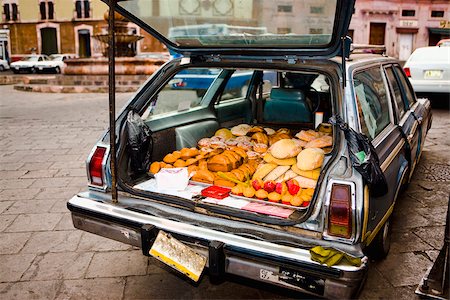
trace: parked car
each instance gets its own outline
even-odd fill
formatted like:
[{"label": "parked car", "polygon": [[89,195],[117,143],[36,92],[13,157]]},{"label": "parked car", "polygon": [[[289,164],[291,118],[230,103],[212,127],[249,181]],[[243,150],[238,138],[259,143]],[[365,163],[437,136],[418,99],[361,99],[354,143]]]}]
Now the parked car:
[{"label": "parked car", "polygon": [[18,61],[11,63],[11,69],[12,69],[14,73],[18,73],[22,72],[29,73],[34,73],[36,72],[35,65],[39,62],[48,61],[51,59],[46,55],[27,55],[23,57]]},{"label": "parked car", "polygon": [[407,60],[404,66],[404,70],[410,81],[416,93],[420,96],[427,96],[437,94],[444,95],[444,98],[448,100],[450,93],[450,47],[436,47],[425,47],[416,49]]},{"label": "parked car", "polygon": [[65,61],[65,60],[77,57],[73,54],[53,54],[49,56],[49,60],[38,61],[35,65],[35,71],[38,73],[55,73],[57,74],[62,73],[66,66]]},{"label": "parked car", "polygon": [[0,72],[5,70],[9,70],[10,68],[10,67],[7,61],[3,59],[0,58]]},{"label": "parked car", "polygon": [[[377,54],[351,54],[345,38],[354,8],[354,0],[326,1],[330,7],[317,19],[307,13],[308,24],[332,24],[311,35],[300,22],[288,34],[240,35],[215,36],[208,33],[170,40],[160,25],[180,23],[178,10],[164,4],[166,20],[148,17],[140,0],[119,2],[118,11],[128,19],[139,25],[181,56],[164,64],[126,105],[116,119],[116,155],[118,202],[113,202],[109,130],[95,144],[86,161],[88,188],[70,199],[67,205],[76,228],[141,248],[144,256],[152,255],[197,281],[200,275],[191,271],[194,261],[206,263],[207,273],[212,278],[222,278],[224,274],[231,274],[292,290],[330,298],[351,298],[361,289],[369,266],[369,257],[382,258],[389,252],[390,219],[400,190],[407,185],[418,162],[432,118],[429,100],[417,98],[398,60]],[[199,102],[195,89],[173,89],[174,79],[199,71],[216,73]],[[331,248],[356,261],[320,263],[310,251],[316,246]],[[230,92],[234,76],[250,73],[245,93],[233,96]],[[258,20],[257,26],[270,28],[270,20],[254,10],[242,23]],[[161,237],[166,237],[163,248],[178,240],[187,252],[175,249],[161,254]],[[221,15],[217,22],[234,25],[234,19]],[[360,168],[360,164],[379,174],[373,178]],[[190,22],[202,25],[202,19],[190,16]],[[190,253],[187,261],[182,259],[184,253]],[[324,257],[333,252],[324,249]],[[192,177],[188,184],[188,172]]]},{"label": "parked car", "polygon": [[439,41],[439,42],[435,45],[439,47],[445,47],[443,46],[447,47],[450,46],[450,39],[443,39]]}]

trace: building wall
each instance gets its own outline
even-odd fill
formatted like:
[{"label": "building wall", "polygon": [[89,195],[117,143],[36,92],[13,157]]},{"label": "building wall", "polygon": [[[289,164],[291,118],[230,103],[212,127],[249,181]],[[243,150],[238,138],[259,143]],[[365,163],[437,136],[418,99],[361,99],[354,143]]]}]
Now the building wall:
[{"label": "building wall", "polygon": [[[441,21],[450,20],[450,0],[444,0],[357,0],[354,14],[349,28],[353,35],[353,42],[360,44],[368,44],[370,41],[370,29],[371,23],[384,23],[386,27],[385,34],[385,45],[387,49],[387,54],[404,60],[414,49],[434,44],[439,37],[430,35],[430,29],[437,29],[441,27]],[[402,16],[402,10],[415,10],[415,16]],[[445,12],[442,17],[431,17],[432,10]]]},{"label": "building wall", "polygon": [[[54,0],[54,20],[41,20],[39,5],[39,0],[0,0],[2,16],[0,20],[0,28],[9,30],[8,44],[7,48],[10,56],[15,56],[19,57],[26,54],[41,52],[42,42],[40,28],[45,27],[52,27],[57,29],[57,37],[58,51],[61,53],[78,53],[80,40],[79,42],[78,30],[88,30],[91,36],[90,40],[92,56],[101,56],[104,45],[92,37],[92,35],[101,34],[106,32],[107,23],[104,19],[104,15],[108,8],[106,4],[99,0],[91,0],[90,5],[90,11],[91,17],[87,19],[77,19],[75,9],[75,0]],[[138,34],[143,35],[145,38],[138,42],[138,52],[165,51],[164,47],[156,40],[138,29]],[[18,4],[19,20],[6,22],[3,18],[3,3],[13,1]],[[130,23],[131,28],[136,26]]]}]

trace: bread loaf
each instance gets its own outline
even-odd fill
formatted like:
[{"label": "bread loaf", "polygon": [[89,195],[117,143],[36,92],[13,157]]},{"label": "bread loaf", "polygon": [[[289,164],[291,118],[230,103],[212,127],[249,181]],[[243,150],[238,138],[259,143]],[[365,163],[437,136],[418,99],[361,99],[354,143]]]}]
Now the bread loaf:
[{"label": "bread loaf", "polygon": [[215,178],[214,173],[211,172],[207,170],[197,170],[199,171],[195,171],[195,173],[192,178],[192,180],[200,182],[209,183],[213,183]]},{"label": "bread loaf", "polygon": [[297,168],[303,171],[308,171],[316,169],[322,166],[324,158],[324,152],[322,149],[318,148],[308,148],[303,150],[298,154],[297,159]]},{"label": "bread loaf", "polygon": [[282,139],[273,144],[270,148],[269,151],[275,158],[282,159],[291,158],[295,157],[299,154],[302,149],[299,145],[298,143],[291,139]]},{"label": "bread loaf", "polygon": [[313,140],[309,142],[305,145],[305,148],[322,148],[332,146],[332,137],[327,135],[326,135],[319,138]]}]

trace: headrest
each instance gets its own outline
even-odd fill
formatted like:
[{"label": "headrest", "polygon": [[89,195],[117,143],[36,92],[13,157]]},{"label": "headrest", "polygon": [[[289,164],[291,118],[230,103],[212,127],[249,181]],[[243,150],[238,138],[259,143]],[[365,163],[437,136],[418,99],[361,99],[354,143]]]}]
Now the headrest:
[{"label": "headrest", "polygon": [[292,101],[300,101],[305,99],[305,96],[302,90],[286,88],[275,87],[271,89],[270,98],[271,100]]}]

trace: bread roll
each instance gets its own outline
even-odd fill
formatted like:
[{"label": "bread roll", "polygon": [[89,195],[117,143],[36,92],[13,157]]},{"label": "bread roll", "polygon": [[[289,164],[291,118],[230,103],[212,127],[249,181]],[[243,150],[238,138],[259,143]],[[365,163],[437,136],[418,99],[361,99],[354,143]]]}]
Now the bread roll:
[{"label": "bread roll", "polygon": [[158,173],[161,167],[159,162],[154,162],[150,165],[150,169],[149,169],[152,174],[154,174]]},{"label": "bread roll", "polygon": [[258,133],[253,134],[251,138],[256,143],[266,144],[266,146],[269,142],[269,140],[266,134],[261,132],[256,132]]},{"label": "bread roll", "polygon": [[179,156],[175,155],[171,153],[170,153],[166,155],[163,159],[164,162],[169,164],[173,164],[178,158],[179,160]]},{"label": "bread roll", "polygon": [[207,170],[197,170],[199,171],[195,171],[195,173],[192,178],[192,180],[200,182],[209,183],[213,183],[215,178],[214,173],[211,172]]},{"label": "bread roll", "polygon": [[269,151],[275,158],[281,159],[292,158],[298,155],[302,149],[299,145],[298,143],[291,139],[282,139],[273,144],[270,148]]},{"label": "bread roll", "polygon": [[177,168],[181,167],[185,167],[186,166],[186,162],[184,160],[180,159],[178,159],[178,160],[174,162],[173,166]]},{"label": "bread roll", "polygon": [[245,136],[251,128],[251,126],[246,124],[242,124],[235,126],[232,128],[231,129],[231,133],[236,136]]},{"label": "bread roll", "polygon": [[332,137],[327,135],[326,135],[319,138],[317,138],[309,142],[305,145],[305,148],[322,148],[332,146]]},{"label": "bread roll", "polygon": [[295,157],[291,158],[283,159],[278,159],[274,157],[270,153],[266,153],[263,158],[265,162],[269,163],[273,163],[277,165],[291,166],[297,163],[297,159]]},{"label": "bread roll", "polygon": [[190,158],[192,158],[200,154],[199,150],[196,148],[184,148],[180,150],[180,157],[182,160],[186,160]]},{"label": "bread roll", "polygon": [[317,181],[312,179],[301,176],[298,176],[294,178],[299,184],[302,189],[308,188],[313,189],[316,187],[317,183]]},{"label": "bread roll", "polygon": [[313,130],[303,130],[301,131],[294,136],[298,138],[299,139],[308,142],[320,137],[321,135],[320,133]]},{"label": "bread roll", "polygon": [[322,166],[324,158],[324,152],[322,149],[318,148],[307,148],[300,152],[297,157],[297,168],[303,171],[308,171],[313,170]]}]

